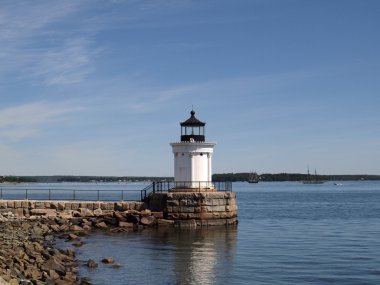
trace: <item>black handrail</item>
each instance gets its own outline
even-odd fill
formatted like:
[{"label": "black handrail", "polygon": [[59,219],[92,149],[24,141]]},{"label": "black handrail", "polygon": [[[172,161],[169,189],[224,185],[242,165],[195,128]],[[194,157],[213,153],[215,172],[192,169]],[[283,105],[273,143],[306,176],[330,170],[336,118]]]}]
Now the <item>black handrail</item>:
[{"label": "black handrail", "polygon": [[[201,181],[170,181],[172,182],[164,181],[156,181],[152,183],[152,193],[159,192],[166,192],[172,189],[179,189],[190,190],[195,192],[202,191],[206,189],[214,189],[218,191],[229,192],[227,191],[232,191],[232,182],[230,181],[221,182]],[[148,186],[147,189],[148,191]]]},{"label": "black handrail", "polygon": [[[172,189],[184,189],[196,192],[200,192],[206,189],[215,189],[218,191],[232,191],[232,182],[191,181],[155,181],[144,188],[140,190],[113,189],[103,190],[96,189],[92,190],[88,189],[64,189],[58,188],[52,189],[22,188],[0,187],[0,199],[3,200],[48,200],[55,201],[59,200],[76,201],[134,201],[138,200],[138,193],[140,193],[140,200],[143,201],[152,193],[161,192],[167,192]],[[133,196],[133,199],[126,199],[126,197],[130,197]],[[137,193],[134,195],[130,195],[133,193]]]},{"label": "black handrail", "polygon": [[[42,200],[57,201],[61,200],[74,201],[134,201],[139,200],[139,196],[141,197],[144,195],[138,193],[146,192],[147,187],[142,190],[109,189],[105,190],[93,189],[68,189],[56,188],[54,189],[22,188],[0,187],[0,200]],[[130,200],[125,198],[130,197]]]}]

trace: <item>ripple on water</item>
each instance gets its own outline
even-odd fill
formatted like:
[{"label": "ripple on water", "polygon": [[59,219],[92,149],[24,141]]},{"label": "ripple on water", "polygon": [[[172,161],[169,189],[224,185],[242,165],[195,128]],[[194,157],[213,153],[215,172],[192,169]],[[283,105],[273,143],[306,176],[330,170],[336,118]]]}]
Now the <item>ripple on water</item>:
[{"label": "ripple on water", "polygon": [[124,267],[115,269],[101,263],[97,269],[80,268],[80,274],[92,276],[94,284],[171,284],[175,285],[200,284],[253,284],[257,285],[272,284],[280,285],[309,284],[317,285],[332,284],[336,285],[379,284],[380,272],[380,202],[380,184],[364,184],[362,189],[355,183],[335,189],[333,185],[324,185],[320,188],[310,188],[297,184],[275,183],[263,184],[253,191],[248,184],[241,184],[236,188],[239,206],[239,224],[236,228],[199,230],[178,230],[174,229],[156,230],[146,230],[136,233],[124,233],[108,235],[98,232],[88,237],[83,247],[79,249],[78,258],[85,260],[92,258],[99,261],[106,256],[111,256]]}]

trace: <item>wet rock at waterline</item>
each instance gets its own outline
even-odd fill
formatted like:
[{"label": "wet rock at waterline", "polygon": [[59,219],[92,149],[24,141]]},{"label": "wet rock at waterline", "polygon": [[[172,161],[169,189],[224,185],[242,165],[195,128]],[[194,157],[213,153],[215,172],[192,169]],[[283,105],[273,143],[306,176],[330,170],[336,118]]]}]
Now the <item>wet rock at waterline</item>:
[{"label": "wet rock at waterline", "polygon": [[[141,213],[135,210],[117,211],[101,210],[97,211],[85,210],[66,210],[62,211],[49,209],[34,209],[34,211],[29,211],[26,215],[20,216],[11,212],[3,212],[0,216],[0,284],[63,284],[67,285],[76,284],[91,284],[90,279],[86,278],[79,279],[77,275],[78,263],[73,249],[61,250],[54,247],[54,239],[59,237],[71,242],[73,246],[78,247],[83,245],[82,237],[95,229],[105,230],[111,232],[120,232],[142,230],[147,227],[156,226],[161,223],[148,211]],[[114,261],[111,256],[101,261],[107,266],[118,268],[123,265]],[[90,268],[95,268],[99,265],[95,260],[90,260],[85,264]]]}]

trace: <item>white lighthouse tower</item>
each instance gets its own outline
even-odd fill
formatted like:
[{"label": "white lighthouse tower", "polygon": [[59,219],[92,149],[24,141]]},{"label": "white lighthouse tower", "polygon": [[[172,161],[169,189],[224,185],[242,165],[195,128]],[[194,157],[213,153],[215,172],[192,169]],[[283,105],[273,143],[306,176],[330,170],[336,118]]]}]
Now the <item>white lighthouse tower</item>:
[{"label": "white lighthouse tower", "polygon": [[174,173],[175,187],[170,190],[172,192],[213,192],[215,189],[212,183],[212,159],[213,149],[216,144],[215,142],[205,142],[205,123],[198,120],[195,116],[193,109],[190,113],[191,117],[185,121],[180,123],[181,127],[181,141],[179,142],[170,143],[174,156]]}]

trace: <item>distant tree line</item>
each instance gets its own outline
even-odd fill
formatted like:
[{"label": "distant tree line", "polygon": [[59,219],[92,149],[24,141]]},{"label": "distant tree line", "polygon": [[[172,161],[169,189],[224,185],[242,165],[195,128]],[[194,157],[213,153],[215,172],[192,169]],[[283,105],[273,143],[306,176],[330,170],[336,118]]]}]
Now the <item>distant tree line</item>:
[{"label": "distant tree line", "polygon": [[37,179],[31,177],[21,176],[0,176],[0,183],[18,183],[33,182],[37,182]]},{"label": "distant tree line", "polygon": [[[281,181],[302,181],[308,178],[308,174],[294,173],[281,173],[275,174],[266,173],[258,175],[260,181],[274,182],[276,181],[280,182]],[[331,181],[342,181],[365,180],[380,180],[380,175],[317,175],[318,180]],[[230,181],[234,182],[243,181],[241,182],[248,181],[250,173],[225,173],[221,174],[214,174],[211,179],[216,182]],[[311,175],[311,177],[316,177],[315,175]]]},{"label": "distant tree line", "polygon": [[174,177],[166,177],[146,176],[61,176],[56,178],[56,182],[127,182],[148,181],[172,181]]},{"label": "distant tree line", "polygon": [[119,182],[152,181],[173,181],[173,177],[167,177],[145,176],[72,176],[68,175],[66,176],[55,175],[51,176],[0,176],[0,183],[18,183],[35,182],[46,183],[69,182]]},{"label": "distant tree line", "polygon": [[[173,177],[142,176],[59,176],[0,176],[0,183],[17,183],[36,182],[45,183],[68,182],[125,182],[148,181],[174,181]],[[266,173],[258,175],[260,181],[274,182],[277,181],[302,181],[308,178],[307,174],[293,173],[281,173],[275,174]],[[318,175],[318,180],[331,181],[341,181],[364,180],[380,180],[380,175]],[[232,173],[214,174],[211,179],[216,182],[220,182],[229,181],[236,182],[240,181],[244,182],[249,180],[250,173],[246,172],[242,173]],[[314,177],[316,176],[312,175],[310,176]]]}]

